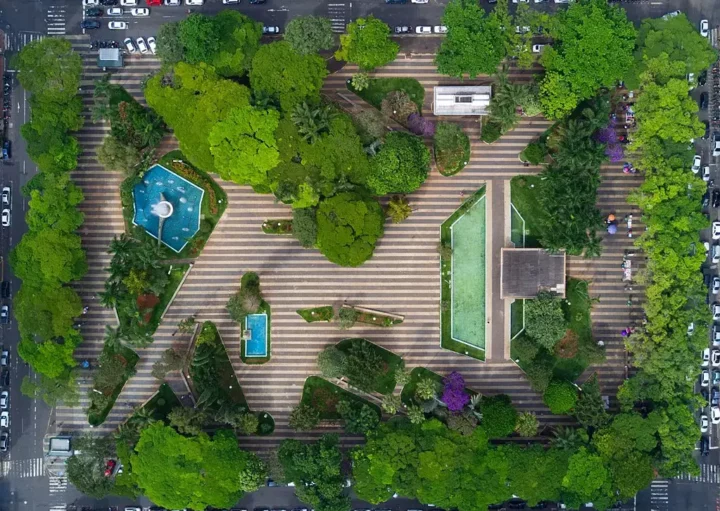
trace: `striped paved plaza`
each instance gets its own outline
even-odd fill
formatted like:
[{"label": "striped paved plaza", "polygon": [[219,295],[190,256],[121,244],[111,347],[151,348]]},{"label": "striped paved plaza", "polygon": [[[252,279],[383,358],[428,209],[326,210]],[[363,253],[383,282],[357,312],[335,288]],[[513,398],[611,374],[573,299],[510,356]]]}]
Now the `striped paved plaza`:
[{"label": "striped paved plaza", "polygon": [[[105,423],[96,429],[109,432],[128,416],[130,406],[142,403],[155,391],[159,383],[149,374],[154,361],[169,346],[185,347],[189,338],[172,334],[178,321],[196,312],[200,320],[212,320],[218,325],[251,408],[270,411],[277,421],[276,433],[268,437],[244,438],[243,445],[256,450],[268,449],[285,437],[310,438],[317,434],[295,433],[287,427],[288,412],[298,403],[305,377],[316,372],[315,359],[322,347],[348,336],[363,336],[403,356],[409,368],[422,365],[441,373],[457,370],[464,374],[469,386],[484,393],[508,392],[518,409],[535,411],[546,426],[568,422],[569,418],[552,416],[526,382],[520,370],[510,361],[484,363],[439,348],[439,260],[436,251],[440,225],[460,204],[462,191],[472,191],[492,180],[496,185],[526,170],[516,157],[526,144],[549,126],[547,120],[523,119],[515,130],[491,146],[481,143],[476,120],[464,121],[472,140],[472,159],[465,171],[449,179],[434,172],[420,190],[409,197],[414,213],[401,225],[388,224],[373,258],[358,269],[341,268],[328,262],[317,251],[304,249],[290,237],[263,235],[260,225],[267,218],[290,218],[290,207],[276,203],[272,196],[255,194],[250,188],[222,182],[229,198],[229,206],[155,335],[154,345],[141,350],[137,375],[129,381]],[[87,197],[81,208],[87,216],[81,232],[91,271],[77,286],[84,301],[92,306],[81,329],[86,341],[77,351],[77,359],[96,358],[101,351],[104,325],[115,321],[111,312],[98,306],[95,295],[102,289],[109,257],[106,251],[111,238],[123,230],[119,196],[120,175],[103,170],[95,158],[95,152],[110,127],[89,122],[93,81],[103,74],[95,65],[95,53],[83,53],[85,68],[83,93],[88,123],[77,135],[84,150],[74,177]],[[608,362],[598,367],[604,390],[613,396],[623,377],[623,349],[619,332],[628,322],[627,296],[620,281],[621,252],[633,241],[619,235],[604,242],[604,255],[596,261],[569,258],[569,275],[592,280],[591,292],[602,297],[593,312],[595,334],[608,345]],[[258,271],[264,295],[273,308],[271,362],[261,366],[244,366],[239,357],[239,329],[223,309],[229,296],[236,291],[244,271]],[[346,333],[329,324],[306,324],[294,310],[345,301],[405,315],[405,323],[391,329],[356,327]],[[435,74],[431,58],[400,59],[376,75],[417,77],[426,88],[425,114],[429,116],[432,85],[454,81]],[[624,197],[641,179],[624,175],[617,166],[604,168],[600,197],[602,211],[628,212]],[[160,65],[151,57],[127,57],[125,68],[113,75],[112,81],[121,85],[142,102],[141,80]],[[66,430],[87,429],[85,383],[81,408],[59,407],[57,421]],[[345,88],[345,81],[357,70],[350,66],[327,79],[325,93]],[[529,71],[511,69],[511,78],[527,82],[532,76]],[[169,136],[162,150],[176,147]],[[488,83],[488,78],[469,83]]]}]

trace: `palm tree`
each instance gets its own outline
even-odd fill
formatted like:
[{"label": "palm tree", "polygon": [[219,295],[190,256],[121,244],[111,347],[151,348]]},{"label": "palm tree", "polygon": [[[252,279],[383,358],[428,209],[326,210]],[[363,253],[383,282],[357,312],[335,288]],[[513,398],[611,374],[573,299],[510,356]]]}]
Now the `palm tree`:
[{"label": "palm tree", "polygon": [[137,442],[138,438],[138,432],[131,423],[127,422],[119,425],[117,432],[113,435],[115,440],[120,443],[124,443],[129,446],[133,445]]},{"label": "palm tree", "polygon": [[390,217],[393,223],[400,223],[408,218],[411,214],[412,210],[407,199],[404,196],[396,195],[389,200],[386,210],[387,217]]},{"label": "palm tree", "polygon": [[107,347],[112,350],[118,350],[124,346],[124,341],[125,337],[119,327],[115,328],[110,325],[105,325],[105,331],[104,342]]},{"label": "palm tree", "polygon": [[152,411],[145,407],[137,409],[133,415],[129,420],[130,423],[139,430],[141,430],[157,421],[152,415]]},{"label": "palm tree", "polygon": [[110,87],[109,78],[110,80],[110,73],[106,73],[101,79],[95,80],[95,85],[93,93],[94,97],[106,97],[109,95]]},{"label": "palm tree", "polygon": [[551,441],[552,445],[560,449],[567,450],[573,450],[580,446],[584,442],[583,438],[578,429],[560,426],[554,429],[553,433],[554,437]]},{"label": "palm tree", "polygon": [[328,106],[313,109],[305,102],[297,105],[291,115],[291,119],[297,127],[299,133],[309,144],[315,143],[322,133],[329,131],[330,121],[332,116]]},{"label": "palm tree", "polygon": [[99,300],[101,305],[106,308],[110,308],[114,307],[117,303],[117,301],[120,296],[122,291],[121,286],[118,282],[112,281],[106,281],[104,291],[100,292],[98,295]]},{"label": "palm tree", "polygon": [[97,98],[91,110],[91,119],[93,123],[99,122],[109,118],[111,111],[110,105],[106,100]]}]

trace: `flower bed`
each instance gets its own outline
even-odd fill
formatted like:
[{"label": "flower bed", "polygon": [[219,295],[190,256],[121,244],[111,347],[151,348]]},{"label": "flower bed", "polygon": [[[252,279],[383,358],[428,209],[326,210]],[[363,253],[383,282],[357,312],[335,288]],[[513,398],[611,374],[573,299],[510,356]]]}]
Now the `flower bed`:
[{"label": "flower bed", "polygon": [[309,323],[321,321],[331,321],[334,317],[334,306],[322,306],[320,307],[304,309],[299,309],[296,311],[305,321]]},{"label": "flower bed", "polygon": [[380,417],[381,411],[377,405],[341,388],[322,378],[317,376],[311,376],[306,379],[303,389],[301,403],[310,406],[319,412],[321,420],[340,420],[341,418],[336,409],[337,404],[341,401],[349,401],[353,407],[361,407],[364,403],[373,408]]},{"label": "flower bed", "polygon": [[372,311],[358,307],[343,305],[342,308],[354,310],[357,314],[355,321],[362,323],[385,327],[391,327],[403,323],[404,319],[400,316],[397,315],[384,313],[379,311]]},{"label": "flower bed", "polygon": [[293,225],[293,221],[290,219],[269,219],[262,223],[262,229],[265,234],[280,235],[288,235],[292,234]]}]

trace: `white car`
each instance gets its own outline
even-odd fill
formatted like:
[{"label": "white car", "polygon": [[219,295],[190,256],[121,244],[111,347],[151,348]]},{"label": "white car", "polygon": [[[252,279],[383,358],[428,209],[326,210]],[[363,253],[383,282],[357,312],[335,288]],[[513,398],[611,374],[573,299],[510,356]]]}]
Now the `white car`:
[{"label": "white car", "polygon": [[223,0],[222,3],[226,5],[229,4],[239,4],[240,2],[240,0]]},{"label": "white car", "polygon": [[417,34],[431,34],[432,32],[432,27],[430,26],[417,26],[415,30]]},{"label": "white car", "polygon": [[712,284],[711,291],[712,289],[712,294],[716,294],[720,293],[720,278],[715,276],[712,280]]},{"label": "white car", "polygon": [[699,28],[700,35],[704,37],[707,37],[709,33],[709,21],[706,19],[704,19],[700,21]]},{"label": "white car", "polygon": [[714,157],[720,156],[720,132],[714,132],[713,134],[712,155]]},{"label": "white car", "polygon": [[[720,321],[720,304],[716,303],[714,303],[712,307],[713,321]],[[720,336],[720,332],[716,332],[716,334],[714,337],[714,343],[718,341],[718,339]]]},{"label": "white car", "polygon": [[720,407],[711,407],[711,420],[712,424],[720,424]]},{"label": "white car", "polygon": [[710,374],[708,370],[703,370],[700,377],[700,385],[703,387],[708,387],[710,382]]},{"label": "white car", "polygon": [[535,53],[541,53],[546,45],[544,44],[534,44],[532,47],[532,52]]},{"label": "white car", "polygon": [[512,3],[516,3],[514,4],[521,3],[529,3],[529,0],[512,0]]},{"label": "white car", "polygon": [[709,420],[707,414],[702,414],[701,417],[700,429],[701,433],[705,433],[708,431],[709,427]]},{"label": "white car", "polygon": [[124,10],[122,8],[118,7],[111,7],[106,10],[106,15],[109,16],[121,16],[124,14]]},{"label": "white car", "polygon": [[713,350],[711,353],[711,365],[714,367],[720,367],[720,350]]},{"label": "white car", "polygon": [[10,187],[3,187],[2,190],[2,204],[5,205],[10,206],[11,202],[11,191]]},{"label": "white car", "polygon": [[702,159],[700,155],[695,155],[693,159],[692,165],[691,169],[694,174],[698,174],[700,170],[702,162]]},{"label": "white car", "polygon": [[709,348],[705,348],[702,353],[702,363],[701,367],[708,367],[710,363],[710,350]]},{"label": "white car", "polygon": [[2,226],[7,227],[9,227],[11,223],[11,219],[10,210],[6,208],[2,210]]},{"label": "white car", "polygon": [[709,253],[710,249],[710,243],[708,242],[703,242],[703,245],[705,249],[705,253],[706,257]]},{"label": "white car", "polygon": [[416,4],[424,4],[428,3],[429,0],[411,0],[411,3]]},{"label": "white car", "polygon": [[8,428],[9,426],[9,413],[8,411],[4,411],[0,413],[0,427],[3,428]]},{"label": "white car", "polygon": [[720,221],[714,221],[712,224],[712,240],[716,240],[720,239]]},{"label": "white car", "polygon": [[680,10],[676,10],[668,13],[662,16],[662,19],[667,20],[674,17],[675,17],[682,13],[681,12]]},{"label": "white car", "polygon": [[138,5],[138,0],[120,0],[120,5],[123,6],[129,7],[133,7]]},{"label": "white car", "polygon": [[128,53],[133,54],[137,52],[137,49],[134,44],[131,38],[126,38],[123,42],[128,52]]},{"label": "white car", "polygon": [[4,349],[0,355],[0,366],[5,367],[9,365],[9,351]]},{"label": "white car", "polygon": [[692,322],[688,325],[687,330],[687,334],[688,336],[692,336],[694,332],[694,322]]},{"label": "white car", "polygon": [[527,33],[531,31],[531,27],[527,26],[516,26],[515,31],[518,34],[523,34]]},{"label": "white car", "polygon": [[150,51],[145,41],[142,37],[138,37],[136,40],[137,45],[139,50],[141,54],[146,54],[150,53]]},{"label": "white car", "polygon": [[149,47],[151,52],[156,55],[157,46],[156,45],[156,41],[155,37],[152,37],[152,36],[147,39],[147,43]]},{"label": "white car", "polygon": [[108,23],[108,28],[114,30],[123,30],[127,29],[128,25],[126,22],[122,21],[114,21]]},{"label": "white car", "polygon": [[3,391],[0,395],[0,408],[3,410],[7,410],[9,406],[9,392],[7,391]]},{"label": "white car", "polygon": [[434,26],[433,28],[433,32],[436,34],[443,34],[447,33],[448,30],[446,26],[441,25],[439,26]]},{"label": "white car", "polygon": [[145,17],[150,15],[150,9],[148,8],[135,8],[131,9],[131,15],[137,17]]},{"label": "white car", "polygon": [[713,326],[712,331],[712,335],[713,347],[720,347],[720,331],[717,326]]},{"label": "white car", "polygon": [[186,5],[189,6],[201,6],[204,4],[204,0],[186,0]]},{"label": "white car", "polygon": [[94,7],[99,5],[100,4],[99,0],[83,0],[83,7]]},{"label": "white car", "polygon": [[181,6],[182,4],[182,0],[164,0],[164,5],[167,6]]},{"label": "white car", "polygon": [[709,182],[710,178],[710,167],[708,166],[704,166],[703,169],[702,173],[702,177],[703,181],[708,182]]},{"label": "white car", "polygon": [[265,26],[264,24],[263,29],[263,34],[279,34],[281,29],[277,26]]}]

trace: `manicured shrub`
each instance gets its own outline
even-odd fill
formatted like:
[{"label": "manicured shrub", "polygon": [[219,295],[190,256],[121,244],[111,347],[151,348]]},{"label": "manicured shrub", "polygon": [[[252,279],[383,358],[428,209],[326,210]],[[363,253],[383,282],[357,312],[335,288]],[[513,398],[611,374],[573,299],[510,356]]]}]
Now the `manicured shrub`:
[{"label": "manicured shrub", "polygon": [[481,401],[482,421],[482,425],[490,438],[496,438],[505,437],[509,435],[514,431],[517,420],[517,412],[512,404],[509,396],[505,394],[499,394],[491,397],[484,396]]},{"label": "manicured shrub", "polygon": [[376,410],[366,404],[359,406],[355,403],[351,403],[348,401],[340,401],[336,408],[338,413],[345,422],[345,429],[348,433],[357,434],[364,434],[376,428],[380,421],[380,418]]},{"label": "manicured shrub", "polygon": [[543,396],[543,400],[553,414],[558,415],[565,414],[572,410],[577,400],[577,390],[573,384],[567,381],[557,380],[552,380],[548,386]]},{"label": "manicured shrub", "polygon": [[537,436],[539,425],[538,420],[535,414],[531,412],[523,412],[518,416],[515,430],[521,437],[533,437]]},{"label": "manicured shrub", "polygon": [[377,195],[384,195],[390,193],[410,193],[418,189],[427,178],[430,167],[430,153],[421,138],[399,131],[390,133],[385,137],[385,141],[380,150],[371,160],[371,170],[367,180],[368,187]]},{"label": "manicured shrub", "polygon": [[417,113],[411,113],[407,119],[407,126],[410,131],[416,135],[424,137],[432,137],[435,132],[435,124],[431,121]]},{"label": "manicured shrub", "polygon": [[309,431],[316,427],[320,421],[320,413],[313,408],[305,404],[300,404],[292,410],[289,419],[289,423],[290,427],[298,431]]},{"label": "manicured shrub", "polygon": [[317,221],[315,208],[301,208],[293,210],[292,231],[293,236],[298,240],[303,247],[310,248],[315,245],[317,237]]},{"label": "manicured shrub", "polygon": [[478,422],[476,417],[469,413],[464,413],[460,414],[452,414],[447,417],[447,425],[449,429],[457,432],[464,436],[469,436],[474,432],[477,426]]},{"label": "manicured shrub", "polygon": [[318,368],[323,376],[330,378],[338,378],[342,376],[344,372],[346,360],[346,354],[338,349],[333,345],[327,347],[319,353],[317,361]]},{"label": "manicured shrub", "polygon": [[547,154],[547,149],[545,145],[539,142],[530,142],[527,146],[523,152],[524,158],[530,163],[534,165],[538,165],[544,161]]},{"label": "manicured shrub", "polygon": [[417,112],[418,110],[417,104],[413,101],[409,94],[402,90],[398,91],[392,91],[388,93],[381,103],[381,112],[386,116],[405,126],[410,115]]},{"label": "manicured shrub", "polygon": [[552,378],[553,372],[553,364],[551,360],[541,357],[541,358],[530,363],[525,370],[527,378],[530,383],[532,388],[537,392],[544,392],[546,389]]},{"label": "manicured shrub", "polygon": [[455,174],[463,169],[470,159],[470,143],[469,138],[458,124],[445,122],[438,122],[433,139],[434,155],[437,166],[440,173],[447,176]]},{"label": "manicured shrub", "polygon": [[539,345],[551,350],[554,346],[565,334],[567,325],[562,307],[560,298],[552,292],[539,292],[535,299],[526,301],[526,334],[535,340]]},{"label": "manicured shrub", "polygon": [[465,389],[465,384],[464,379],[460,373],[454,371],[443,379],[444,387],[442,400],[451,412],[459,412],[470,402],[470,398]]},{"label": "manicured shrub", "polygon": [[522,362],[526,363],[532,361],[539,351],[539,346],[530,338],[524,335],[521,335],[512,341],[512,349],[514,356]]},{"label": "manicured shrub", "polygon": [[494,142],[498,140],[502,134],[501,126],[491,122],[487,122],[483,124],[481,138],[483,141],[489,144]]}]

